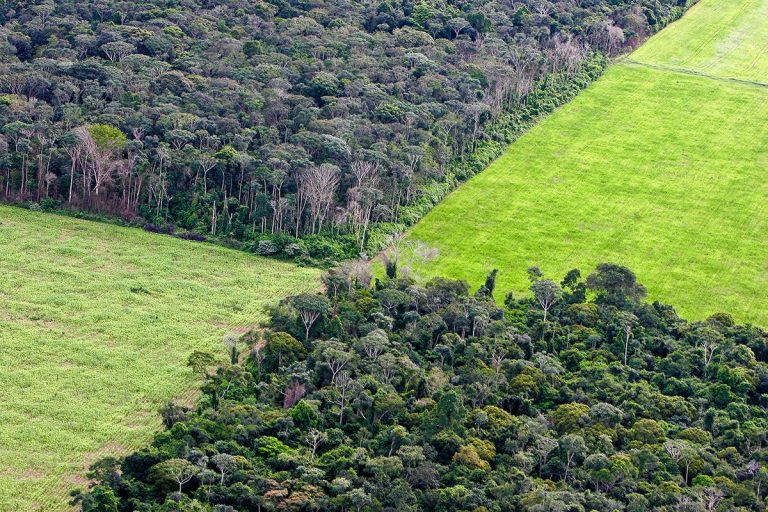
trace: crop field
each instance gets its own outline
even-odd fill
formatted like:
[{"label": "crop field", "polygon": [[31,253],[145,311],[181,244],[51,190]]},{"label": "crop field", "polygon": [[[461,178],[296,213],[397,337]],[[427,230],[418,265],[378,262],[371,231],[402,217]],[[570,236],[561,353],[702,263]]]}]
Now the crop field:
[{"label": "crop field", "polygon": [[194,378],[185,364],[188,353],[196,349],[207,349],[223,356],[222,335],[229,331],[242,331],[264,319],[263,306],[282,297],[318,286],[318,271],[222,248],[124,228],[0,206],[0,511],[66,510],[67,493],[82,483],[84,468],[101,455],[115,455],[145,445],[159,426],[158,406],[174,397],[191,400]]},{"label": "crop field", "polygon": [[[703,0],[693,11],[654,38],[623,62],[612,66],[598,82],[513,144],[502,157],[451,195],[413,228],[408,238],[439,248],[439,257],[418,269],[422,277],[440,274],[466,279],[476,288],[491,268],[501,269],[497,290],[525,293],[527,285],[526,267],[538,264],[547,275],[559,279],[574,266],[586,274],[598,263],[608,261],[629,265],[648,288],[650,297],[675,304],[683,315],[694,320],[718,311],[729,311],[739,320],[768,326],[768,301],[764,291],[768,285],[768,132],[768,88],[752,82],[768,81],[768,66],[759,47],[767,45],[768,1]],[[664,68],[668,65],[691,68],[684,72]],[[720,52],[724,45],[737,45],[733,52]]]}]

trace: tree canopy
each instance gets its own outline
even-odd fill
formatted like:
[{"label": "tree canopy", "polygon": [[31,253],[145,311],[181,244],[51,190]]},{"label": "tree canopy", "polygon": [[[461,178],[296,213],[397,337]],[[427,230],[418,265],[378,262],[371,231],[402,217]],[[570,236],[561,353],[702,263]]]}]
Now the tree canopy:
[{"label": "tree canopy", "polygon": [[[195,409],[164,408],[165,427],[151,445],[118,461],[108,458],[91,468],[92,485],[74,498],[87,510],[208,511],[238,510],[409,511],[756,511],[768,506],[768,333],[754,327],[737,325],[725,313],[692,323],[680,318],[671,306],[645,302],[631,270],[615,265],[601,265],[583,281],[579,271],[569,272],[562,287],[586,293],[568,293],[539,272],[532,272],[533,295],[498,305],[480,282],[474,294],[467,283],[438,278],[422,286],[398,275],[369,283],[349,266],[332,271],[337,287],[329,287],[322,305],[314,295],[288,298],[272,309],[268,335],[245,335],[243,357],[210,373]],[[307,335],[302,310],[319,312]]]},{"label": "tree canopy", "polygon": [[572,97],[601,73],[607,58],[632,47],[682,13],[688,2],[681,0],[592,0],[456,1],[328,2],[160,0],[141,1],[101,0],[93,2],[44,0],[39,2],[5,1],[0,10],[0,195],[7,200],[59,209],[84,210],[120,217],[159,232],[192,232],[191,238],[212,237],[260,254],[307,259],[351,257],[379,248],[387,236],[413,223],[458,183],[481,169],[530,124]]}]

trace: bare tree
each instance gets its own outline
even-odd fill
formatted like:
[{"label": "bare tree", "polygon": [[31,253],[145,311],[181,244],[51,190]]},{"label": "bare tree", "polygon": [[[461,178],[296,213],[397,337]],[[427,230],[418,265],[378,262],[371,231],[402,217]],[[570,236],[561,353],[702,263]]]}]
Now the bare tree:
[{"label": "bare tree", "polygon": [[351,164],[351,170],[356,179],[356,183],[357,187],[368,186],[376,186],[380,169],[380,167],[378,163],[363,161],[356,161]]},{"label": "bare tree", "polygon": [[506,347],[501,343],[496,342],[493,346],[491,353],[491,359],[492,365],[497,375],[499,374],[503,363],[506,359],[508,355],[508,351]]},{"label": "bare tree", "polygon": [[590,37],[595,44],[609,55],[615,55],[621,48],[625,41],[625,35],[623,29],[615,25],[611,20],[605,19],[595,24],[591,29]]},{"label": "bare tree", "polygon": [[323,165],[310,167],[303,172],[299,185],[301,189],[301,193],[306,199],[309,206],[310,214],[310,229],[312,234],[322,231],[323,224],[333,203],[335,193],[339,183],[339,168],[330,164],[321,164]]},{"label": "bare tree", "polygon": [[639,322],[636,316],[630,313],[624,312],[620,312],[618,318],[618,323],[624,336],[623,341],[624,350],[623,363],[627,366],[629,342],[633,334],[632,331],[633,327]]},{"label": "bare tree", "polygon": [[373,278],[370,263],[366,258],[362,258],[355,260],[348,260],[343,262],[340,267],[340,271],[347,281],[348,291],[351,291],[355,285],[359,285],[365,288],[369,288],[372,278]]},{"label": "bare tree", "polygon": [[558,35],[553,40],[554,45],[551,51],[549,60],[552,72],[557,73],[564,70],[570,75],[576,72],[587,55],[587,48],[582,44],[578,44],[571,39],[565,39]]},{"label": "bare tree", "polygon": [[311,452],[310,461],[314,460],[316,452],[320,445],[324,442],[326,437],[324,433],[316,429],[312,428],[307,434],[305,438],[305,441],[310,448]]},{"label": "bare tree", "polygon": [[207,177],[208,173],[216,167],[217,163],[216,159],[210,156],[211,155],[203,154],[197,161],[198,164],[203,172],[204,194],[207,194]]},{"label": "bare tree", "polygon": [[[301,222],[308,203],[308,188],[305,182],[305,172],[295,172],[294,179],[297,189],[295,201],[295,237],[299,237],[301,233]],[[277,202],[273,199],[272,204],[273,211],[277,211]],[[275,220],[273,217],[273,233],[274,231]]]},{"label": "bare tree", "polygon": [[72,203],[73,190],[76,168],[81,165],[81,159],[83,156],[83,146],[80,144],[72,144],[74,145],[68,146],[66,150],[71,162],[70,169],[70,175],[68,197],[68,203]]},{"label": "bare tree", "polygon": [[485,115],[490,113],[491,109],[488,105],[482,102],[475,102],[465,107],[465,115],[468,119],[472,127],[471,138],[471,150],[474,151],[477,147],[477,142],[480,132],[481,121]]},{"label": "bare tree", "polygon": [[381,191],[377,189],[378,181],[379,165],[375,163],[362,161],[356,161],[351,166],[351,170],[356,180],[356,186],[349,189],[347,209],[349,216],[348,220],[362,252],[373,210],[381,196]]},{"label": "bare tree", "polygon": [[702,341],[703,359],[705,370],[711,362],[718,347],[718,339],[714,337],[707,337]]},{"label": "bare tree", "polygon": [[100,146],[94,139],[91,134],[88,127],[82,126],[75,129],[74,132],[82,148],[82,153],[85,157],[83,165],[88,175],[87,182],[93,184],[93,192],[97,197],[100,193],[101,189],[112,181],[113,176],[120,164],[119,155],[121,148],[118,144],[105,144]]},{"label": "bare tree", "polygon": [[413,260],[416,265],[416,275],[423,266],[437,258],[439,254],[439,249],[428,245],[421,241],[417,241],[411,244],[411,251],[413,256]]},{"label": "bare tree", "polygon": [[705,507],[708,512],[713,512],[716,510],[717,506],[722,500],[724,498],[724,494],[722,490],[716,487],[706,487],[701,493],[701,494]]},{"label": "bare tree", "polygon": [[[306,386],[299,381],[293,380],[283,393],[284,397],[283,406],[284,409],[288,409],[297,403],[304,395],[306,391]],[[277,366],[281,366],[280,361]],[[281,360],[281,354],[278,359]]]},{"label": "bare tree", "polygon": [[349,395],[353,387],[354,382],[351,378],[348,372],[341,372],[336,378],[334,385],[336,392],[336,398],[335,402],[339,407],[339,425],[343,427],[344,411],[348,401]]}]

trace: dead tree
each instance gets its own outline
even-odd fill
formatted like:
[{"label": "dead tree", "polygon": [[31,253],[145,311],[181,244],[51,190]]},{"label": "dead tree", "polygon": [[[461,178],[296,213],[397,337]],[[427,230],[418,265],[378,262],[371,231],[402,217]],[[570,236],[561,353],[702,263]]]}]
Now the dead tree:
[{"label": "dead tree", "polygon": [[310,230],[311,234],[322,231],[324,222],[333,203],[335,193],[339,183],[339,168],[330,164],[321,164],[323,165],[310,167],[302,173],[302,177],[299,183],[302,195],[305,199],[309,207],[310,219]]}]

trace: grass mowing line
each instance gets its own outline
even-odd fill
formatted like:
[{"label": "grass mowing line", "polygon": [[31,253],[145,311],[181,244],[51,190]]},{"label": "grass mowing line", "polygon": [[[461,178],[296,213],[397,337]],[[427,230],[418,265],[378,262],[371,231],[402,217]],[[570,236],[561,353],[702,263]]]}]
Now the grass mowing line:
[{"label": "grass mowing line", "polygon": [[162,402],[177,395],[188,401],[194,382],[184,363],[191,350],[208,349],[222,353],[220,338],[229,329],[242,329],[263,319],[263,306],[286,295],[317,287],[320,272],[207,244],[196,243],[122,227],[30,212],[15,208],[0,206],[0,440],[0,511],[66,510],[67,492],[81,481],[84,467],[102,454],[133,450],[145,444],[159,425],[156,409]]},{"label": "grass mowing line", "polygon": [[768,36],[768,0],[700,0],[685,16],[662,31],[633,53],[633,59],[640,61],[702,71],[712,75],[764,82],[768,80],[768,55],[765,50]]},{"label": "grass mowing line", "polygon": [[764,82],[728,77],[719,76],[706,73],[702,71],[680,67],[649,63],[639,61],[628,58],[624,58],[620,62],[630,65],[642,66],[655,69],[677,73],[692,75],[710,79],[758,87],[768,87],[768,82]]},{"label": "grass mowing line", "polygon": [[[701,55],[706,48],[710,46],[715,42],[719,40],[724,28],[722,25],[718,25],[711,32],[707,33],[707,39],[704,40],[694,49],[690,53],[689,59],[693,59],[693,57]],[[733,13],[729,21],[734,21],[744,14],[746,7],[750,0],[742,0],[740,6],[741,10]],[[701,8],[701,2],[694,7]],[[722,16],[723,20],[727,19],[729,17]]]},{"label": "grass mowing line", "polygon": [[450,196],[415,227],[409,236],[440,248],[440,257],[423,270],[425,277],[442,274],[466,279],[477,286],[491,266],[506,270],[500,275],[499,290],[525,291],[525,268],[537,263],[551,276],[560,276],[575,265],[586,271],[600,261],[617,261],[635,269],[654,297],[680,306],[683,314],[695,319],[720,310],[733,311],[739,320],[768,325],[768,310],[760,298],[768,280],[768,225],[759,215],[768,194],[763,172],[768,161],[768,135],[762,126],[768,118],[767,93],[762,87],[620,63],[589,89],[513,144],[505,155]]}]

